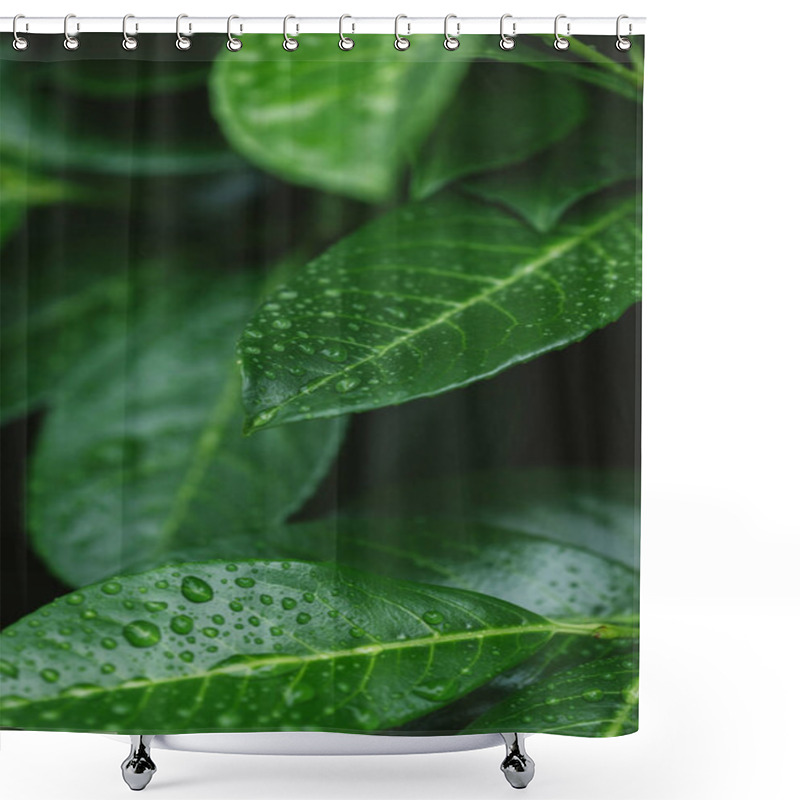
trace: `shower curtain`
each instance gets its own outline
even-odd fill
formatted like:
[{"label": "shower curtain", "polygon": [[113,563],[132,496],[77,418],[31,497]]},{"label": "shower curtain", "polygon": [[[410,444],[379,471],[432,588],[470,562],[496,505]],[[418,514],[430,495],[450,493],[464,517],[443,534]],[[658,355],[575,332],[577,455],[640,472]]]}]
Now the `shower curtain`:
[{"label": "shower curtain", "polygon": [[120,35],[86,34],[72,51],[56,36],[33,37],[26,51],[0,47],[0,233],[2,237],[2,629],[0,726],[17,729],[131,733],[306,731],[422,735],[524,731],[600,737],[637,730],[642,37],[620,52],[613,36],[573,38],[567,51],[554,48],[552,36],[518,36],[513,50],[499,49],[496,36],[466,36],[450,51],[439,36],[415,35],[403,51],[392,36],[354,36],[352,50],[339,49],[337,36],[302,34],[293,52],[276,35],[244,35],[242,49],[227,49],[225,36],[194,36],[191,49],[177,50],[174,35],[143,36],[135,51],[120,47]]}]

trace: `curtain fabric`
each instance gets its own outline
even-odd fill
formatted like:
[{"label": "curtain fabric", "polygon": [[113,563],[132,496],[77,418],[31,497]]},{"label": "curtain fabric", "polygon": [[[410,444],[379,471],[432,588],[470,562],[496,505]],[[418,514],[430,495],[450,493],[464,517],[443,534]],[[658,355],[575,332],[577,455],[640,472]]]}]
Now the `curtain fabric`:
[{"label": "curtain fabric", "polygon": [[129,53],[116,35],[85,35],[78,50],[66,52],[59,37],[33,37],[27,52],[0,52],[0,233],[2,237],[2,629],[0,725],[9,728],[132,733],[306,730],[415,735],[518,731],[609,737],[636,731],[638,699],[640,276],[640,184],[643,39],[621,53],[612,37],[572,39],[569,51],[554,50],[551,37],[519,36],[514,50],[500,50],[496,37],[465,36],[452,52],[435,36],[412,36],[409,50],[397,51],[392,36],[356,36],[352,51],[339,50],[336,36],[303,35],[292,53],[275,36],[244,36],[242,50],[229,53],[221,36],[196,37],[191,51],[176,51],[173,36],[147,36]]}]

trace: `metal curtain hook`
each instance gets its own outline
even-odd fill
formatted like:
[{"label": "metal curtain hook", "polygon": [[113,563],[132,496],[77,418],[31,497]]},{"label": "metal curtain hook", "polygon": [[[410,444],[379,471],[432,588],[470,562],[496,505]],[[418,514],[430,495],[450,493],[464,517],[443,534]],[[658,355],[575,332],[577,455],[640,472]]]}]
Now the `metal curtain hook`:
[{"label": "metal curtain hook", "polygon": [[[344,36],[343,29],[343,24],[345,19],[353,19],[349,14],[343,14],[339,20],[339,47],[344,51],[350,51],[354,46],[354,41],[352,38]],[[351,23],[353,32],[354,32],[355,27],[354,23]]]},{"label": "metal curtain hook", "polygon": [[[76,18],[76,14],[67,14],[64,19],[64,40],[63,44],[66,49],[72,51],[77,50],[79,46],[79,39],[75,36],[70,36],[68,28],[70,19]],[[79,31],[79,24],[76,23],[76,32]]]},{"label": "metal curtain hook", "polygon": [[[122,36],[123,34],[122,45],[123,49],[130,51],[135,50],[138,45],[138,41],[135,36],[129,35],[127,31],[127,21],[130,19],[135,19],[134,15],[130,14],[126,14],[123,18],[122,25]],[[135,28],[138,32],[138,23]]]},{"label": "metal curtain hook", "polygon": [[[620,24],[623,19],[629,19],[628,15],[621,15],[617,18],[616,27],[616,36],[617,34],[616,48],[620,51],[628,51],[631,47],[631,41],[627,38],[623,37],[620,32]],[[632,24],[628,23],[628,35],[631,35],[632,31]]]},{"label": "metal curtain hook", "polygon": [[[228,51],[234,52],[239,51],[243,46],[243,42],[232,34],[232,21],[240,18],[236,15],[232,15],[228,17],[227,26],[227,34],[228,40],[226,44]],[[241,25],[240,27],[240,33],[241,31]]]},{"label": "metal curtain hook", "polygon": [[[29,44],[28,40],[25,38],[20,36],[17,28],[19,19],[25,19],[24,15],[19,14],[13,17],[12,28],[13,38],[12,45],[15,50],[20,51],[26,50]],[[26,31],[27,29],[27,22],[26,24]]]},{"label": "metal curtain hook", "polygon": [[506,19],[512,18],[512,14],[504,14],[500,20],[500,38],[499,45],[501,49],[506,51],[511,50],[515,47],[515,39],[513,38],[516,34],[516,23],[512,22],[512,35],[507,35],[504,31],[504,24]]},{"label": "metal curtain hook", "polygon": [[459,48],[460,42],[457,37],[460,35],[460,22],[456,21],[456,36],[451,35],[448,30],[448,24],[451,19],[457,19],[456,14],[448,14],[444,20],[444,36],[443,47],[449,51],[453,51]]},{"label": "metal curtain hook", "polygon": [[[176,19],[176,47],[180,50],[184,51],[189,49],[192,43],[190,38],[181,33],[181,20],[189,17],[187,14],[179,14]],[[189,30],[191,33],[191,23],[189,23]]]},{"label": "metal curtain hook", "polygon": [[[399,34],[399,23],[400,19],[407,19],[406,15],[402,14],[395,17],[395,38],[394,47],[399,51],[407,50],[410,46],[410,39],[403,37]],[[410,34],[410,24],[407,23],[408,34]]]},{"label": "metal curtain hook", "polygon": [[[287,28],[289,19],[297,19],[292,15],[288,15],[284,18],[283,29],[284,40],[283,43],[283,48],[287,51],[294,51],[299,47],[299,43],[297,39],[289,36]],[[296,32],[299,32],[299,26],[296,25]]]},{"label": "metal curtain hook", "polygon": [[[558,28],[559,26],[559,20],[568,18],[565,14],[560,14],[555,17],[554,30],[555,39],[554,44],[555,49],[561,51],[569,49],[570,44],[568,40],[560,36]],[[568,21],[567,26],[567,35],[570,35],[570,24]]]}]

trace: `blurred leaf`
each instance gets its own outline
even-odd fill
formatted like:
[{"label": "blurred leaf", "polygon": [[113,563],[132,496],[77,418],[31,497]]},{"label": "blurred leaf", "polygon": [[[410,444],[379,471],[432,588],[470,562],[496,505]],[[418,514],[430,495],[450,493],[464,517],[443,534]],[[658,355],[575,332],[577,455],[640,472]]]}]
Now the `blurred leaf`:
[{"label": "blurred leaf", "polygon": [[26,209],[30,206],[45,205],[83,197],[86,193],[80,187],[0,163],[0,246],[11,236],[23,219]]},{"label": "blurred leaf", "polygon": [[569,79],[539,73],[506,64],[480,64],[480,69],[473,70],[448,108],[416,162],[413,173],[412,192],[416,198],[426,197],[456,178],[521,161],[563,138],[583,119],[585,111],[584,94],[579,84]]},{"label": "blurred leaf", "polygon": [[295,275],[286,285],[275,290],[247,325],[240,343],[248,431],[296,420],[372,409],[452,390],[578,340],[618,318],[639,296],[639,229],[636,223],[636,200],[628,199],[577,214],[547,235],[537,234],[507,212],[472,199],[447,194],[399,209],[347,237]]},{"label": "blurred leaf", "polygon": [[[400,515],[438,517],[454,520],[471,520],[522,535],[542,536],[565,547],[576,547],[638,570],[640,521],[639,516],[640,493],[638,473],[624,470],[570,470],[536,469],[481,472],[388,486],[373,491],[349,508],[349,513],[370,518],[394,518]],[[373,524],[379,529],[384,522],[380,519]]]},{"label": "blurred leaf", "polygon": [[555,634],[572,629],[497,599],[476,593],[374,577],[333,565],[249,560],[235,563],[216,562],[170,565],[150,572],[117,578],[61,598],[8,628],[2,635],[0,725],[28,729],[168,733],[215,731],[316,730],[371,731],[399,725],[458,698],[545,644]]},{"label": "blurred leaf", "polygon": [[619,655],[610,658],[594,660],[571,669],[552,674],[540,681],[529,684],[473,721],[465,728],[464,733],[504,731],[531,731],[589,737],[610,737],[634,733],[638,728],[638,662],[629,655]]},{"label": "blurred leaf", "polygon": [[3,112],[0,118],[0,155],[5,163],[16,162],[34,167],[61,170],[80,170],[126,176],[222,172],[239,165],[241,161],[227,147],[210,119],[204,95],[171,95],[147,107],[154,119],[168,111],[170,124],[139,129],[135,122],[142,109],[124,100],[115,104],[103,103],[99,114],[97,103],[65,94],[63,89],[55,87],[56,99],[53,98],[53,86],[42,82],[42,71],[26,69],[31,65],[0,60],[0,90],[3,100]]},{"label": "blurred leaf", "polygon": [[[3,259],[3,290],[0,294],[0,419],[4,420],[35,410],[52,397],[69,371],[94,343],[105,341],[122,323],[134,286],[126,269],[109,270],[107,257],[92,248],[76,259],[62,249],[33,264],[26,259]],[[157,271],[165,267],[163,263],[142,264],[143,272]],[[1,209],[5,219],[6,204]]]},{"label": "blurred leaf", "polygon": [[234,148],[257,165],[289,181],[369,201],[383,201],[394,195],[402,170],[456,90],[468,66],[464,61],[449,59],[438,37],[421,37],[408,52],[397,52],[391,36],[356,36],[356,46],[348,53],[331,46],[330,36],[304,35],[299,53],[287,53],[277,44],[274,36],[243,37],[246,46],[238,53],[222,52],[214,68],[211,81],[212,109]]},{"label": "blurred leaf", "polygon": [[591,122],[566,139],[522,166],[517,165],[504,171],[477,176],[463,184],[466,190],[489,201],[500,203],[521,216],[538,230],[544,232],[551,229],[567,209],[584,197],[610,185],[636,176],[640,169],[637,148],[637,129],[628,125],[599,126]]},{"label": "blurred leaf", "polygon": [[99,339],[80,354],[80,360],[62,382],[53,411],[46,417],[34,458],[30,486],[30,521],[33,545],[56,575],[71,585],[83,585],[138,564],[157,565],[170,558],[173,548],[224,547],[226,538],[245,530],[255,538],[299,508],[327,471],[341,441],[344,425],[337,420],[306,423],[274,431],[262,441],[241,436],[240,383],[233,364],[233,345],[237,331],[259,295],[251,277],[197,269],[187,276],[165,271],[127,287],[129,303]]},{"label": "blurred leaf", "polygon": [[107,59],[91,60],[59,61],[48,70],[46,78],[54,84],[74,92],[92,97],[113,99],[179,91],[202,86],[208,78],[209,63],[193,61],[187,62],[153,60],[130,60],[121,58],[115,61]]}]

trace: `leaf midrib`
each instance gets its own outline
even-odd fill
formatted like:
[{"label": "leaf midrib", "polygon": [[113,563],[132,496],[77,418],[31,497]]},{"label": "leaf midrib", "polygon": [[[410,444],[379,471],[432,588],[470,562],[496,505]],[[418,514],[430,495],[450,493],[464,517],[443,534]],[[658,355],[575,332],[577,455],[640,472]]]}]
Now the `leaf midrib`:
[{"label": "leaf midrib", "polygon": [[[626,215],[635,204],[635,199],[621,204],[617,209],[601,218],[591,225],[581,229],[580,233],[559,241],[548,249],[544,255],[516,269],[508,278],[500,279],[484,290],[421,326],[413,329],[381,348],[376,348],[375,352],[342,369],[324,376],[308,384],[285,401],[269,407],[261,408],[252,415],[254,421],[259,413],[268,412],[272,421],[280,410],[289,406],[300,396],[314,392],[325,385],[372,361],[383,357],[389,352],[433,327],[450,322],[452,317],[481,302],[485,302],[495,294],[534,274],[555,259],[578,246],[597,231],[607,227]],[[251,423],[251,430],[265,426]]]},{"label": "leaf midrib", "polygon": [[[449,643],[466,642],[506,636],[519,636],[538,633],[596,636],[599,628],[609,629],[613,627],[597,622],[586,624],[577,624],[552,620],[544,620],[536,623],[498,628],[487,628],[477,631],[466,631],[450,634],[437,634],[420,638],[376,643],[338,651],[315,651],[304,654],[255,656],[248,664],[236,663],[195,673],[146,680],[147,688],[151,689],[157,685],[177,683],[189,680],[202,680],[207,681],[216,676],[231,673],[241,673],[243,669],[247,669],[246,679],[255,671],[264,667],[294,666],[305,668],[311,663],[357,657],[375,658],[385,652],[430,648]],[[145,681],[137,681],[137,685],[128,687],[121,685],[106,687],[87,688],[81,692],[81,699],[85,697],[142,688]],[[52,697],[38,700],[26,700],[27,705],[57,701],[64,698]],[[631,632],[620,628],[620,636],[627,637]]]}]

